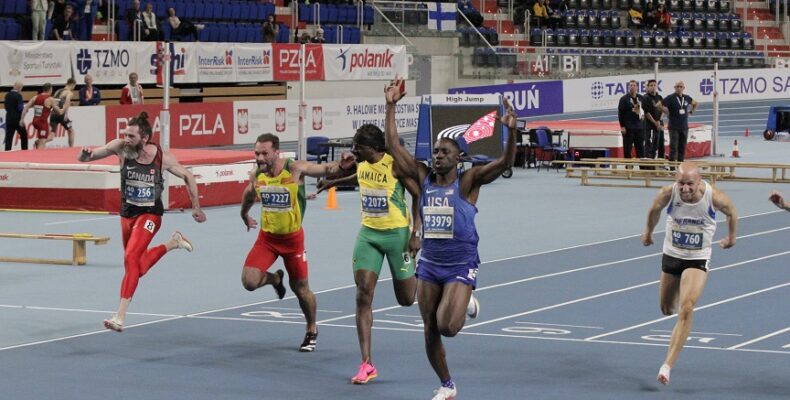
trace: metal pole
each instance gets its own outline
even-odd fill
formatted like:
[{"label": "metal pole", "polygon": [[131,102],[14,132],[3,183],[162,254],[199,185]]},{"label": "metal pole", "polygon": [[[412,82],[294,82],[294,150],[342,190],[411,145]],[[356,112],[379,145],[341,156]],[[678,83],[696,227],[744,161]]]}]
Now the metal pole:
[{"label": "metal pole", "polygon": [[718,80],[718,62],[714,62],[713,81],[713,124],[712,147],[712,152],[714,156],[724,156],[718,152],[719,121],[719,104],[718,93],[716,89]]},{"label": "metal pole", "polygon": [[304,124],[306,103],[305,94],[306,69],[305,62],[306,44],[301,44],[300,49],[300,56],[299,60],[300,66],[300,90],[298,114],[298,146],[297,148],[299,160],[306,160],[305,131]]},{"label": "metal pole", "polygon": [[[163,108],[160,112],[160,145],[164,151],[168,151],[170,147],[170,116],[169,112],[170,90],[170,68],[171,64],[169,48],[169,42],[163,45],[162,57],[163,73]],[[169,209],[169,186],[168,181],[166,178],[163,183],[162,202],[165,209]]]}]

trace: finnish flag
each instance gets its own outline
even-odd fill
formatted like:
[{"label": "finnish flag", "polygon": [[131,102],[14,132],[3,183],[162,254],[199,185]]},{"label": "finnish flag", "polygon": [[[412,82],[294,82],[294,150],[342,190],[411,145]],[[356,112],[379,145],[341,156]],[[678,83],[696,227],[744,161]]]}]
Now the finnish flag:
[{"label": "finnish flag", "polygon": [[444,31],[456,31],[456,23],[457,3],[427,3],[428,9],[428,28],[433,30]]}]

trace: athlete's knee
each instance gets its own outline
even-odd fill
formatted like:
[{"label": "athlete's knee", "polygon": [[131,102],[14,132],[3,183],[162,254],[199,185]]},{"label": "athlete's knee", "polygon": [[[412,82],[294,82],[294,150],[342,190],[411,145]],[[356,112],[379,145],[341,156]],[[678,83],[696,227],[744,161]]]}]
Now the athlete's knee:
[{"label": "athlete's knee", "polygon": [[294,293],[297,298],[302,299],[309,297],[313,294],[310,290],[306,280],[291,280],[289,283],[290,288]]},{"label": "athlete's knee", "polygon": [[442,336],[449,337],[454,337],[459,333],[463,326],[463,322],[460,323],[452,321],[445,323],[439,323],[439,331]]},{"label": "athlete's knee", "polygon": [[414,294],[410,294],[400,295],[396,294],[396,298],[398,302],[399,305],[404,307],[408,307],[413,305],[415,300],[415,296]]},{"label": "athlete's knee", "polygon": [[357,286],[356,298],[356,302],[357,306],[371,306],[374,295],[375,288],[363,284]]},{"label": "athlete's knee", "polygon": [[695,304],[695,302],[691,300],[686,300],[680,305],[680,309],[678,313],[678,318],[681,319],[686,319],[690,318],[693,312]]},{"label": "athlete's knee", "polygon": [[257,289],[259,286],[251,280],[245,277],[242,277],[242,285],[245,289],[249,291],[253,291]]}]

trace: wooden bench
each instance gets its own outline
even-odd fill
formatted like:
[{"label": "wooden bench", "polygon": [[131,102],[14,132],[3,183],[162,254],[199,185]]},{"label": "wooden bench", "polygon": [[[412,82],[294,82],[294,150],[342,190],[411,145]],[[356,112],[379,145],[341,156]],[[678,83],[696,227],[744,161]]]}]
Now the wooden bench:
[{"label": "wooden bench", "polygon": [[[569,177],[579,177],[583,186],[627,187],[658,188],[665,184],[654,184],[654,182],[671,182],[675,180],[675,173],[671,171],[661,170],[636,170],[581,167],[573,167],[573,172],[577,172],[580,174]],[[717,171],[700,171],[700,176],[714,185],[719,181],[724,180],[729,173]],[[607,183],[591,182],[592,179],[611,180],[618,180],[639,181],[635,183]]]},{"label": "wooden bench", "polygon": [[86,265],[86,241],[92,241],[97,245],[101,245],[105,244],[109,241],[109,237],[99,237],[88,234],[22,234],[0,233],[0,238],[38,239],[55,240],[71,240],[73,244],[72,260],[34,258],[0,257],[0,262],[15,262],[45,264],[70,265]]}]

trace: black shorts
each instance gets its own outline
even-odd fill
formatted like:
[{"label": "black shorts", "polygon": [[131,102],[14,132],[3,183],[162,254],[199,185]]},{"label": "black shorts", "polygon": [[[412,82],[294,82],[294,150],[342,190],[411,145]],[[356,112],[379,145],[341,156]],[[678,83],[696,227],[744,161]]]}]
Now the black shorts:
[{"label": "black shorts", "polygon": [[58,125],[62,125],[65,129],[70,130],[72,127],[72,121],[69,119],[61,115],[57,115],[53,113],[50,117],[50,125],[52,130],[55,131]]},{"label": "black shorts", "polygon": [[686,260],[670,256],[666,254],[663,254],[662,261],[662,271],[665,273],[680,276],[685,269],[692,268],[698,269],[707,272],[709,268],[709,259]]}]

